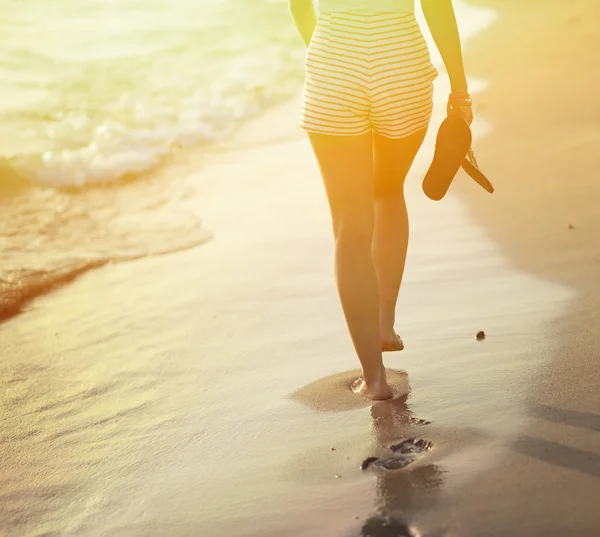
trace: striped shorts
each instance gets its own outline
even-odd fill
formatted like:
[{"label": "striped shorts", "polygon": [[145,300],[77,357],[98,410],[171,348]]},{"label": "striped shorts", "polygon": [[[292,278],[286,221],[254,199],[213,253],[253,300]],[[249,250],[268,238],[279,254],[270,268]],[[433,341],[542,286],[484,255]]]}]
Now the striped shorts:
[{"label": "striped shorts", "polygon": [[309,132],[342,136],[363,134],[372,130],[381,135],[392,138],[406,137],[428,126],[433,108],[433,82],[438,72],[432,64],[427,46],[414,13],[332,13],[320,13],[307,53],[305,65],[306,73],[300,121],[300,127]]}]

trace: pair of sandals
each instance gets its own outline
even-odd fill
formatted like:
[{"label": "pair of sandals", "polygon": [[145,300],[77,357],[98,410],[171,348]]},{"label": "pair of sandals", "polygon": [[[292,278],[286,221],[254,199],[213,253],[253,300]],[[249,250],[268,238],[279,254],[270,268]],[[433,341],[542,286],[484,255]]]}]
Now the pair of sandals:
[{"label": "pair of sandals", "polygon": [[423,182],[423,190],[427,197],[435,201],[439,201],[444,198],[454,178],[461,167],[472,179],[489,193],[494,193],[494,188],[490,182],[480,170],[472,149],[472,133],[469,125],[459,114],[449,113],[442,123],[437,135],[435,150],[432,162]]}]

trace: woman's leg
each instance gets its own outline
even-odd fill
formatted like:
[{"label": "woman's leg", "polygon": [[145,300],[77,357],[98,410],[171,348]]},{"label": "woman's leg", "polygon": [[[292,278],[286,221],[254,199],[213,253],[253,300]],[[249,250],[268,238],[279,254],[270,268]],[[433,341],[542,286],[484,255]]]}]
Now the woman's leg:
[{"label": "woman's leg", "polygon": [[391,391],[387,383],[382,357],[379,329],[379,305],[377,281],[371,254],[374,219],[373,192],[373,142],[371,133],[358,136],[336,136],[309,133],[309,137],[319,164],[330,206],[335,242],[335,275],[341,304],[355,349],[362,366],[363,378],[352,387],[356,392],[377,400],[391,398]]},{"label": "woman's leg", "polygon": [[374,233],[372,253],[379,287],[379,302],[380,336],[382,342],[388,350],[402,350],[403,345],[394,330],[396,303],[404,271],[409,237],[409,223],[404,194],[404,184],[406,177],[428,129],[423,129],[406,138],[394,139],[374,134],[374,180],[375,202]]}]

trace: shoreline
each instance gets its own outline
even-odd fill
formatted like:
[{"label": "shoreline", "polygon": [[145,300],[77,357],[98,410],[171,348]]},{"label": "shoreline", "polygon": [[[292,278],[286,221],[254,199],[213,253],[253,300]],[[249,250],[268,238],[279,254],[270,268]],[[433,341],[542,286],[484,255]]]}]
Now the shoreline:
[{"label": "shoreline", "polygon": [[[136,229],[130,229],[131,237],[125,241],[118,238],[109,246],[113,249],[99,256],[84,256],[89,244],[57,244],[63,248],[73,248],[74,254],[68,267],[69,259],[64,259],[54,274],[54,267],[19,266],[8,272],[5,280],[0,273],[0,324],[27,311],[38,298],[54,293],[90,271],[116,263],[127,263],[144,257],[168,255],[184,249],[201,246],[212,239],[211,226],[204,227],[205,216],[195,208],[202,200],[202,188],[211,181],[209,176],[201,177],[206,162],[218,155],[231,155],[251,149],[302,139],[304,132],[298,132],[295,124],[282,125],[278,118],[291,113],[281,112],[297,106],[297,100],[291,98],[282,104],[274,104],[258,116],[245,120],[233,133],[219,141],[196,148],[176,151],[164,166],[138,177],[124,178],[115,183],[92,184],[79,188],[57,188],[32,183],[25,178],[12,175],[0,179],[0,191],[5,197],[0,205],[10,219],[22,227],[26,222],[21,223],[23,213],[41,212],[53,204],[79,218],[82,213],[89,213],[83,224],[89,226],[95,218],[100,218],[104,207],[117,206],[122,212],[115,216],[125,221],[140,217],[149,222],[156,218],[157,233],[166,218],[181,222],[180,233],[188,232],[195,227],[195,237],[174,246],[161,239],[154,244],[150,241],[143,250],[124,251],[135,239],[146,243],[148,231],[136,234]],[[71,231],[64,223],[65,215],[52,211],[40,217],[48,228],[56,227],[59,232],[53,231],[60,238],[61,231],[68,235]],[[164,215],[139,214],[143,198],[149,203],[161,203]],[[14,245],[2,252],[8,257],[3,264],[5,268],[11,266]],[[16,229],[7,234],[7,242],[17,235]],[[29,283],[18,275],[23,272],[28,273]],[[50,241],[48,256],[52,256],[54,246]],[[33,237],[43,242],[44,235]],[[259,132],[256,128],[257,124],[262,126]],[[107,237],[100,236],[100,242]]]}]

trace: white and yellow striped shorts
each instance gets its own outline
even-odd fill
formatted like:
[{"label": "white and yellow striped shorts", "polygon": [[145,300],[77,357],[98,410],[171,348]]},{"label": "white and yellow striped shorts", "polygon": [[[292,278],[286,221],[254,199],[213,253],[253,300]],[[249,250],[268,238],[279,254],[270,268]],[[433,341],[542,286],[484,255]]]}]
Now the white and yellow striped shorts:
[{"label": "white and yellow striped shorts", "polygon": [[308,132],[336,135],[360,135],[372,130],[381,135],[392,138],[406,137],[428,126],[433,108],[433,82],[438,72],[432,64],[427,46],[414,13],[320,13],[306,56],[306,73],[300,121],[300,126]]}]

